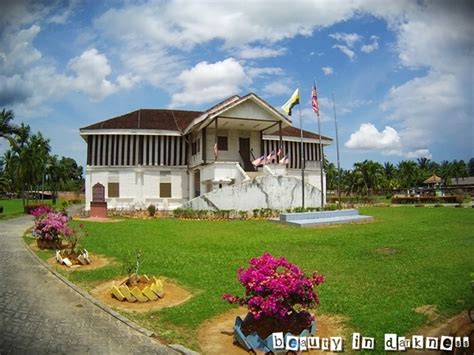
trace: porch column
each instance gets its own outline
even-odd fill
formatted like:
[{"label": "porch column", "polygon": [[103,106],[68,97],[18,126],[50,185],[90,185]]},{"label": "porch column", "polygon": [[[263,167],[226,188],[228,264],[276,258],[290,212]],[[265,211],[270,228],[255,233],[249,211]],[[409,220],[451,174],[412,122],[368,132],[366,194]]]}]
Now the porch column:
[{"label": "porch column", "polygon": [[201,141],[202,147],[201,147],[203,163],[206,164],[206,160],[207,156],[206,151],[207,146],[206,141],[206,128],[208,127],[204,127],[202,131],[202,137]]},{"label": "porch column", "polygon": [[[215,144],[213,148],[214,152],[215,157],[215,161],[217,161],[217,154],[215,154],[216,151],[218,151],[218,119],[216,116],[215,121]],[[215,150],[214,148],[215,146]]]},{"label": "porch column", "polygon": [[[280,149],[280,147],[283,151],[283,145],[282,134],[282,123],[280,120],[279,125],[279,145],[278,149]],[[282,154],[283,152],[282,150]],[[286,155],[286,152],[285,153]]]}]

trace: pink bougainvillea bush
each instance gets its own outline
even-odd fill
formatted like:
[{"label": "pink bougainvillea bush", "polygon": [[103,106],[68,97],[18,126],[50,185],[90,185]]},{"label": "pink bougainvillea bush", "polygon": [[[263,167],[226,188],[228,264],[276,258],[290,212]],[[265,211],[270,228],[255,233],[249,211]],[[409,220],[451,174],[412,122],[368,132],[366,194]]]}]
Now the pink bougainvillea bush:
[{"label": "pink bougainvillea bush", "polygon": [[51,206],[45,205],[41,205],[31,211],[30,214],[34,216],[37,219],[41,218],[45,216],[49,213],[54,212],[54,210]]},{"label": "pink bougainvillea bush", "polygon": [[253,316],[257,320],[264,316],[280,319],[284,319],[290,316],[293,312],[306,310],[319,304],[319,299],[314,287],[321,284],[325,280],[324,276],[316,272],[309,276],[305,276],[301,269],[283,257],[276,258],[269,253],[266,253],[259,257],[251,259],[247,269],[240,268],[238,271],[238,278],[240,282],[245,288],[245,296],[241,297],[224,294],[223,298],[233,304],[246,305]]},{"label": "pink bougainvillea bush", "polygon": [[43,218],[37,219],[33,228],[32,233],[35,237],[46,240],[58,240],[62,236],[69,236],[72,232],[71,228],[68,225],[68,217],[62,213],[52,212],[46,214]]}]

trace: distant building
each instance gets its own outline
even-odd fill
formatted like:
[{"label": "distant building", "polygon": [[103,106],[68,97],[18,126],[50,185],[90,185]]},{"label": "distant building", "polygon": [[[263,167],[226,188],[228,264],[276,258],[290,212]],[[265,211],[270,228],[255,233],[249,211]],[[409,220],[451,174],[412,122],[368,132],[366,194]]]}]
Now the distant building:
[{"label": "distant building", "polygon": [[[203,112],[159,109],[142,109],[81,128],[79,132],[87,144],[87,165],[85,175],[85,190],[86,210],[90,207],[92,185],[98,183],[104,185],[108,208],[127,209],[140,209],[152,204],[161,209],[174,209],[200,196],[218,210],[229,206],[242,206],[243,204],[231,204],[214,192],[227,188],[227,196],[244,201],[249,209],[256,207],[272,207],[271,197],[279,194],[289,201],[277,202],[291,206],[301,205],[298,193],[303,188],[308,190],[313,200],[306,205],[317,206],[321,204],[314,197],[324,188],[319,181],[322,171],[319,162],[324,146],[333,143],[329,137],[321,137],[323,146],[319,146],[319,136],[313,132],[303,131],[303,149],[306,163],[305,172],[305,187],[301,185],[301,165],[300,130],[292,126],[290,120],[255,94],[251,93],[243,97],[233,96]],[[247,193],[234,191],[236,187],[251,184],[256,177],[257,184],[264,184],[263,198]],[[256,170],[251,162],[262,156],[271,160]],[[288,164],[282,165],[278,161],[286,155],[290,158]],[[301,186],[291,185],[284,185],[298,181]],[[280,157],[275,156],[280,150]],[[264,179],[259,176],[272,177]]]}]

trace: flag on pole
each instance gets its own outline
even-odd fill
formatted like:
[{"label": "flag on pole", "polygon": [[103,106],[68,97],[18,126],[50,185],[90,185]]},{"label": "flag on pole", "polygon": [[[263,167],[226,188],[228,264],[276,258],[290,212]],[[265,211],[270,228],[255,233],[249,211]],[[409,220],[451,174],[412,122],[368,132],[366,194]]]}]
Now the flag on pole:
[{"label": "flag on pole", "polygon": [[281,160],[280,158],[279,164],[285,165],[289,163],[289,160],[288,155],[285,155]]},{"label": "flag on pole", "polygon": [[290,98],[282,107],[286,114],[288,114],[290,117],[292,113],[291,111],[294,106],[299,104],[299,89],[296,89],[293,94]]},{"label": "flag on pole", "polygon": [[261,165],[262,165],[265,160],[265,155],[262,155],[262,156],[258,158],[253,161],[252,160],[252,164],[256,167],[260,166]]},{"label": "flag on pole", "polygon": [[279,158],[282,152],[282,148],[280,146],[277,152],[277,155]]},{"label": "flag on pole", "polygon": [[319,110],[319,106],[317,94],[317,91],[315,83],[314,82],[311,94],[311,100],[313,111],[317,114],[318,118],[320,114]]},{"label": "flag on pole", "polygon": [[214,151],[215,158],[217,161],[218,155],[218,145],[217,141],[214,145],[213,149]]},{"label": "flag on pole", "polygon": [[276,157],[274,151],[271,152],[271,153],[267,155],[265,163],[268,164],[268,163],[272,163],[273,160],[277,158]]}]

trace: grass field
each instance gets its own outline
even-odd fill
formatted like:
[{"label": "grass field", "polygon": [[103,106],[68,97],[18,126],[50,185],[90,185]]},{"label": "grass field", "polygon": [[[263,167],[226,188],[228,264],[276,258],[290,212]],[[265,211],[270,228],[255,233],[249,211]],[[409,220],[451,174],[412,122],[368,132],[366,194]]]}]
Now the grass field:
[{"label": "grass field", "polygon": [[2,214],[0,214],[0,219],[14,217],[23,214],[23,210],[22,201],[21,199],[3,199],[1,200],[0,201],[0,206],[3,206],[4,209]]},{"label": "grass field", "polygon": [[[328,279],[319,289],[321,304],[316,313],[343,315],[348,319],[346,326],[367,336],[383,339],[383,333],[407,334],[429,321],[424,315],[414,312],[414,308],[423,305],[436,305],[441,315],[450,316],[468,308],[473,299],[470,287],[470,273],[474,271],[474,209],[398,207],[400,208],[372,208],[360,209],[361,213],[375,216],[375,222],[367,224],[349,225],[316,229],[300,229],[263,221],[191,221],[169,219],[155,220],[127,220],[115,223],[84,223],[89,234],[82,243],[89,251],[114,257],[120,261],[125,259],[130,251],[141,249],[146,253],[142,273],[165,276],[194,291],[194,298],[180,306],[133,317],[168,340],[196,348],[196,329],[204,321],[232,307],[221,299],[223,293],[243,294],[243,290],[236,280],[236,269],[246,267],[249,259],[268,251],[277,256],[284,256],[308,272],[319,270]],[[87,288],[98,281],[110,279],[124,274],[123,268],[118,265],[87,272],[74,272],[69,274],[69,278]]]}]

